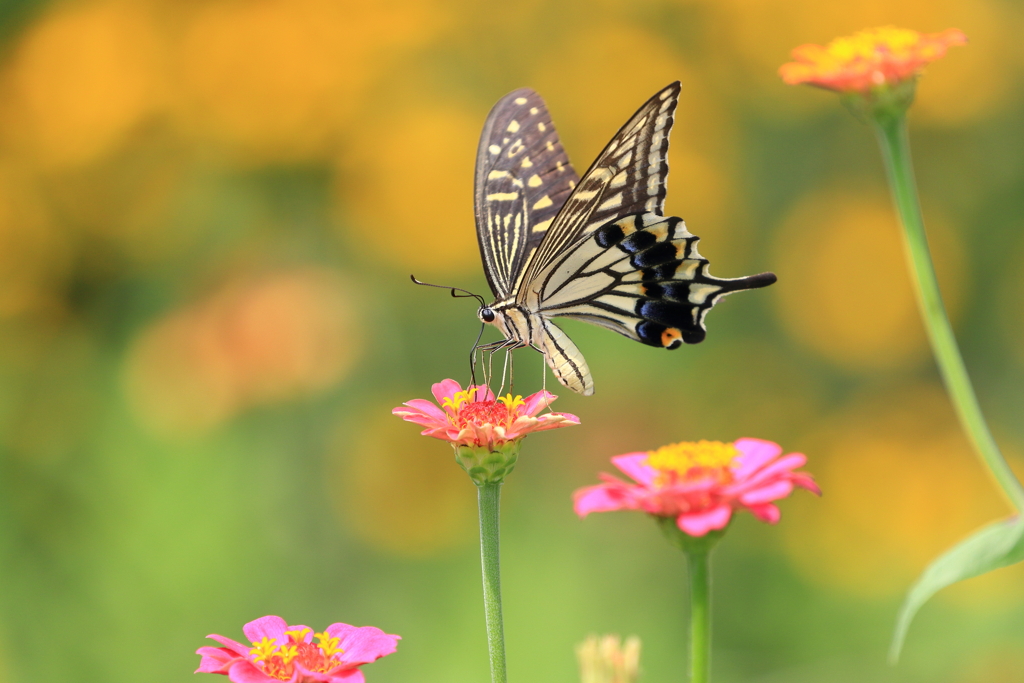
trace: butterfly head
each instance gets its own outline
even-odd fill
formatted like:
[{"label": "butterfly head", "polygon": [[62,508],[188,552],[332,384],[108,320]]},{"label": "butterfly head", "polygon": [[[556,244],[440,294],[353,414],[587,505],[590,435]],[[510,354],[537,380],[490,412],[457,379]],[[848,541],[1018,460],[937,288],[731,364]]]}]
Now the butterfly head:
[{"label": "butterfly head", "polygon": [[496,318],[496,314],[490,307],[486,306],[481,306],[478,311],[478,318],[484,323],[492,323]]}]

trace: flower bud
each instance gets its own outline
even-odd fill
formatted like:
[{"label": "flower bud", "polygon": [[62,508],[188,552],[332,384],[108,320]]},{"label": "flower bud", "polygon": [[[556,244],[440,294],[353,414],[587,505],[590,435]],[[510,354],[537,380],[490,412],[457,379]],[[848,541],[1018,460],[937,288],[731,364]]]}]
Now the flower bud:
[{"label": "flower bud", "polygon": [[581,683],[635,683],[639,675],[639,662],[641,642],[637,636],[631,636],[623,643],[618,635],[606,635],[602,637],[591,635],[575,649],[580,667]]}]

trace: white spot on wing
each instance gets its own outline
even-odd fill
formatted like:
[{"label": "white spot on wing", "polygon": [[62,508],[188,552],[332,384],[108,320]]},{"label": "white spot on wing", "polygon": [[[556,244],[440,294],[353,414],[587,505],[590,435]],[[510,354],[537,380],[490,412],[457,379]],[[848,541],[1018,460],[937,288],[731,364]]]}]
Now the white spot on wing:
[{"label": "white spot on wing", "polygon": [[519,195],[517,192],[510,192],[508,193],[493,193],[486,196],[486,200],[491,201],[509,201],[518,199]]},{"label": "white spot on wing", "polygon": [[497,144],[493,144],[488,147],[488,151],[492,154],[498,154],[501,152],[501,148]]},{"label": "white spot on wing", "polygon": [[688,299],[690,303],[698,305],[704,304],[708,296],[715,294],[720,290],[720,287],[712,285],[694,283],[689,285],[690,292]]},{"label": "white spot on wing", "polygon": [[512,120],[507,127],[507,131],[511,133],[515,133],[519,131],[520,127],[519,123],[516,120]]},{"label": "white spot on wing", "polygon": [[515,104],[519,104],[520,105],[526,104],[528,100],[523,97],[519,97],[514,100]]},{"label": "white spot on wing", "polygon": [[542,209],[553,205],[552,201],[548,195],[545,195],[534,204],[532,208],[536,210]]},{"label": "white spot on wing", "polygon": [[538,187],[542,185],[542,181],[539,175],[535,174],[528,179],[527,184],[531,187]]}]

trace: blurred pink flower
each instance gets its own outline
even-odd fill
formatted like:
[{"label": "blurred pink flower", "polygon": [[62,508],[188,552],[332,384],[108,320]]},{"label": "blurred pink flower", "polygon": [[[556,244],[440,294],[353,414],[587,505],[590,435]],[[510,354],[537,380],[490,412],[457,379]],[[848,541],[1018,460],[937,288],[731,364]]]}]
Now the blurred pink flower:
[{"label": "blurred pink flower", "polygon": [[583,518],[591,512],[619,510],[641,510],[658,517],[674,518],[679,529],[689,535],[698,537],[727,526],[734,510],[747,509],[763,522],[776,523],[781,514],[772,501],[787,497],[796,486],[821,494],[810,474],[793,471],[806,464],[806,455],[793,453],[780,457],[782,450],[778,443],[745,437],[732,443],[702,441],[672,444],[651,452],[636,452],[613,457],[613,464],[637,483],[628,483],[607,474],[601,474],[604,483],[579,490],[574,494],[575,512]]},{"label": "blurred pink flower", "polygon": [[462,391],[459,383],[449,378],[432,386],[432,394],[439,405],[424,399],[413,399],[391,411],[405,420],[427,427],[421,434],[450,442],[453,446],[486,447],[495,451],[507,443],[520,440],[529,433],[579,424],[579,417],[566,413],[537,414],[555,401],[557,397],[545,391],[536,392],[525,399],[510,394],[496,399],[490,389],[483,385],[473,385]]},{"label": "blurred pink flower", "polygon": [[207,636],[224,646],[220,648],[205,646],[196,651],[203,658],[196,672],[226,674],[233,683],[271,683],[280,680],[296,683],[364,683],[364,676],[358,667],[395,652],[399,636],[386,634],[376,627],[356,627],[341,623],[332,624],[322,633],[315,634],[306,626],[289,626],[279,616],[264,616],[243,626],[244,635],[253,643],[250,647],[216,634]]}]

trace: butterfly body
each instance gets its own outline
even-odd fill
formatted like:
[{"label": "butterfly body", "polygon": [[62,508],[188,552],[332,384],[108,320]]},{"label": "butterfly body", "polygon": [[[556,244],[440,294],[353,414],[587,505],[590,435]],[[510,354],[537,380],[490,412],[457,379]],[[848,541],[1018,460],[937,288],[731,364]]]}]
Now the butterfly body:
[{"label": "butterfly body", "polygon": [[682,219],[662,215],[667,173],[668,138],[679,94],[678,81],[663,89],[644,104],[613,138],[581,180],[570,165],[541,97],[531,90],[521,89],[506,96],[493,107],[484,128],[477,157],[476,186],[477,231],[484,268],[496,301],[478,311],[481,321],[494,325],[505,337],[494,348],[531,346],[541,352],[560,383],[578,393],[591,395],[595,386],[582,352],[551,319],[565,316],[599,325],[643,343],[670,349],[704,340],[704,315],[725,293],[769,285],[776,280],[771,272],[737,279],[718,279],[707,273],[708,262],[696,250],[698,238],[688,232]]}]

